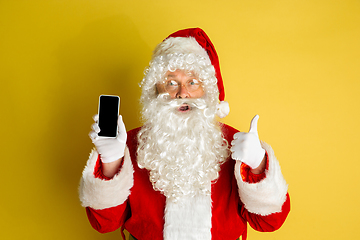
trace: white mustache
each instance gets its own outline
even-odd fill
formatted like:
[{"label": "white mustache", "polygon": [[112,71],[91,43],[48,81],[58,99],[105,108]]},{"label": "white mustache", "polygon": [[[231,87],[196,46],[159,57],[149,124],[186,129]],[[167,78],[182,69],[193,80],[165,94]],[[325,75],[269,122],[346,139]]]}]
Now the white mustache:
[{"label": "white mustache", "polygon": [[189,99],[169,99],[169,98],[168,94],[159,94],[157,99],[161,99],[163,104],[169,106],[169,107],[178,108],[183,105],[185,104],[191,107],[192,108],[196,108],[202,110],[207,108],[207,104],[205,99],[199,98],[193,99],[187,98]]}]

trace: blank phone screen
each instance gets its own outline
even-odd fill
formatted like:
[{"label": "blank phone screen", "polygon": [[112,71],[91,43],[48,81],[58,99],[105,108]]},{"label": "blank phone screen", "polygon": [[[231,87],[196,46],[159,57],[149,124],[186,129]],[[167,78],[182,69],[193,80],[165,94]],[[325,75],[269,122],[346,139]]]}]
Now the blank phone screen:
[{"label": "blank phone screen", "polygon": [[102,95],[100,96],[99,105],[99,122],[98,122],[100,129],[99,136],[110,137],[116,137],[117,135],[117,122],[119,110],[119,97],[117,96]]}]

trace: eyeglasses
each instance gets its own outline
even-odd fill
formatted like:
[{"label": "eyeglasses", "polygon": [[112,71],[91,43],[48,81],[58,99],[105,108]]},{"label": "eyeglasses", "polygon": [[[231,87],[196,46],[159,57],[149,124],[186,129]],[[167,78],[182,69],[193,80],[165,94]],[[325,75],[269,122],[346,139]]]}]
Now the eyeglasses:
[{"label": "eyeglasses", "polygon": [[181,83],[175,80],[171,79],[167,80],[164,80],[164,87],[167,92],[170,93],[178,92],[179,86],[185,87],[186,88],[188,92],[193,92],[199,89],[202,85],[202,84],[199,80],[195,79],[191,79],[187,81],[186,82],[185,84],[181,84]]}]

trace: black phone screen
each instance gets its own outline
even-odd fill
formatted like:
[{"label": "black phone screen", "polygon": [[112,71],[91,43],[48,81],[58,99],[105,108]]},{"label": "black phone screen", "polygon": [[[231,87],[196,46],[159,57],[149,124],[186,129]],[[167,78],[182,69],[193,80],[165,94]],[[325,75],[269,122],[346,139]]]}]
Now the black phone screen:
[{"label": "black phone screen", "polygon": [[116,137],[117,135],[117,123],[119,111],[119,105],[120,99],[118,96],[102,95],[101,95],[99,99],[99,121],[98,123],[100,128],[100,132],[98,134],[99,136],[108,137]]}]

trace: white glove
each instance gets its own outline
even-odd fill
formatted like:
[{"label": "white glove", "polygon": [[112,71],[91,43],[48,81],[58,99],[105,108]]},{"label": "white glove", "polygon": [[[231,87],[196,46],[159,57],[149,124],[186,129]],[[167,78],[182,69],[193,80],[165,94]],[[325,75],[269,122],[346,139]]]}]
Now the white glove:
[{"label": "white glove", "polygon": [[258,114],[252,119],[249,132],[239,132],[233,135],[234,140],[231,143],[232,147],[230,149],[232,153],[232,159],[239,160],[254,169],[258,167],[262,161],[265,155],[265,150],[261,146],[257,130],[257,123],[259,118]]},{"label": "white glove", "polygon": [[109,138],[98,136],[100,129],[98,125],[98,119],[100,118],[96,114],[93,118],[95,122],[92,126],[92,130],[89,134],[90,137],[97,150],[101,157],[101,161],[104,163],[108,163],[113,162],[123,157],[125,149],[127,137],[126,129],[122,119],[122,115],[119,115],[118,120],[118,132],[116,138]]}]

